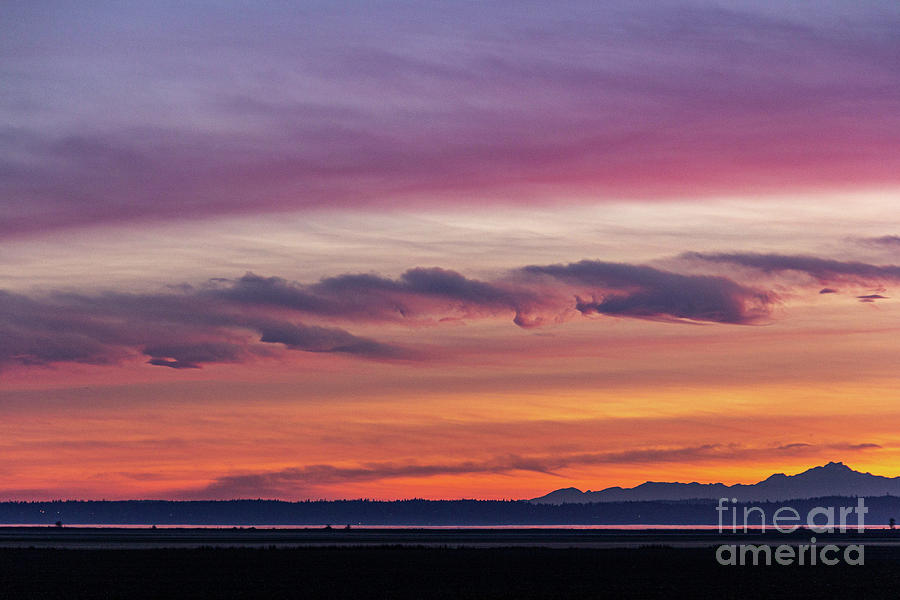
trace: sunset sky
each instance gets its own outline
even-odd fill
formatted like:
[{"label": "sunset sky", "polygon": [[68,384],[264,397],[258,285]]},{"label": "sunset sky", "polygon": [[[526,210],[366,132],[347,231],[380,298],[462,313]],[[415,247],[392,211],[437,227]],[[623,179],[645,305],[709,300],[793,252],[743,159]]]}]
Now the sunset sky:
[{"label": "sunset sky", "polygon": [[4,2],[0,41],[0,500],[70,498],[529,498],[569,485],[592,490],[647,481],[754,482],[776,472],[794,473],[834,459],[871,473],[900,476],[900,87],[900,4],[894,0],[791,2],[784,0],[563,2],[60,2]]}]

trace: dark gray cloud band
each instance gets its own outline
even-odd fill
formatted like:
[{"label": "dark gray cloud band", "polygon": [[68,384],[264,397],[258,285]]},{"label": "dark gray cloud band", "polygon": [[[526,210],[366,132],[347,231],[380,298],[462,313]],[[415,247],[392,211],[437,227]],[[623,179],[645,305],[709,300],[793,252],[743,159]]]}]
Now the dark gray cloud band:
[{"label": "dark gray cloud band", "polygon": [[[354,335],[327,322],[401,322],[414,325],[422,321],[507,315],[520,327],[532,327],[574,311],[623,317],[729,323],[752,323],[764,313],[769,297],[724,278],[680,275],[648,267],[596,261],[584,261],[567,265],[524,267],[495,282],[475,280],[451,270],[436,268],[413,268],[393,279],[371,274],[345,274],[306,284],[249,273],[237,279],[216,279],[198,287],[184,286],[170,293],[54,293],[38,297],[4,292],[0,296],[0,363],[41,364],[72,361],[99,364],[116,362],[137,351],[147,356],[149,364],[176,369],[197,368],[206,363],[238,362],[257,354],[266,354],[266,346],[279,345],[291,350],[345,354],[377,359],[412,358],[410,350]],[[593,295],[595,301],[581,301],[579,294]]]},{"label": "dark gray cloud band", "polygon": [[876,265],[855,261],[842,261],[805,255],[789,255],[773,253],[708,253],[691,252],[680,255],[683,259],[713,263],[734,265],[756,269],[768,273],[781,273],[791,271],[804,273],[822,283],[846,281],[862,284],[870,284],[874,282],[895,281],[900,280],[900,265]]},{"label": "dark gray cloud band", "polygon": [[819,445],[804,443],[794,443],[771,447],[748,447],[735,444],[707,444],[684,447],[647,448],[608,452],[573,453],[550,456],[505,455],[484,460],[433,463],[403,462],[374,462],[351,466],[341,466],[318,464],[266,472],[221,476],[201,490],[188,491],[179,494],[186,497],[223,498],[289,497],[310,493],[318,486],[401,478],[418,478],[445,475],[470,475],[524,471],[558,476],[557,471],[570,467],[605,464],[638,464],[741,460],[816,454],[830,450],[861,452],[881,449],[879,445],[870,443],[854,444],[840,443]]},{"label": "dark gray cloud band", "polygon": [[757,321],[768,314],[768,308],[774,300],[774,294],[740,285],[724,277],[680,274],[645,266],[586,260],[566,265],[528,266],[522,270],[529,275],[546,275],[576,286],[585,286],[606,291],[601,297],[590,300],[577,299],[576,309],[583,314],[599,314],[654,319],[683,319],[706,322],[745,324]]},{"label": "dark gray cloud band", "polygon": [[309,324],[264,315],[215,302],[201,294],[191,291],[171,294],[89,294],[59,293],[36,297],[0,291],[0,366],[11,363],[37,365],[61,362],[76,362],[92,364],[111,364],[139,353],[145,355],[149,364],[177,369],[198,368],[204,363],[238,362],[267,353],[266,345],[280,344],[291,350],[339,353],[379,359],[401,358],[407,355],[404,349],[352,334],[342,329]]},{"label": "dark gray cloud band", "polygon": [[[778,298],[772,291],[744,285],[728,277],[679,273],[643,265],[584,260],[566,264],[524,266],[491,280],[478,280],[444,268],[413,268],[394,278],[373,274],[344,274],[306,283],[248,273],[235,279],[217,278],[198,286],[176,285],[164,293],[83,292],[17,293],[0,291],[0,364],[40,365],[59,362],[116,363],[141,353],[151,365],[188,370],[210,363],[240,362],[286,349],[314,353],[332,353],[382,360],[423,358],[430,353],[354,334],[343,327],[373,324],[433,325],[445,320],[506,317],[521,327],[535,327],[574,318],[578,315],[716,324],[745,325],[765,322]],[[900,267],[772,254],[689,254],[681,258],[717,264],[735,264],[768,272],[801,271],[821,281],[839,280],[871,283],[900,279]],[[882,301],[887,297],[876,293],[856,296],[862,302]],[[820,289],[820,293],[833,293],[831,287]]]}]

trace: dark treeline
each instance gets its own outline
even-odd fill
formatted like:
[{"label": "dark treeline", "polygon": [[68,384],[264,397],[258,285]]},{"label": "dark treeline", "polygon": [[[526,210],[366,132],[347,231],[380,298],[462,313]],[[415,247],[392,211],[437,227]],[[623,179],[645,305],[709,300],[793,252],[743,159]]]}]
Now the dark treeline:
[{"label": "dark treeline", "polygon": [[[68,501],[41,502],[0,502],[0,523],[22,524],[118,524],[277,525],[529,525],[607,525],[638,524],[717,525],[716,501],[655,501],[549,505],[533,504],[526,501],[462,500],[444,501],[415,500],[385,501],[353,500],[288,502],[273,500],[192,501],[133,500],[129,501]],[[744,506],[757,506],[763,509],[770,522],[775,511],[784,506],[795,507],[804,522],[810,509],[819,506],[826,507],[857,506],[856,498],[832,497],[773,503],[736,504],[738,524],[742,523]],[[866,498],[866,524],[887,524],[892,517],[900,520],[900,498],[891,496]],[[730,510],[722,515],[724,523],[729,525],[733,516]],[[749,523],[758,525],[760,518],[755,512]],[[855,515],[850,515],[847,523],[856,524]]]}]

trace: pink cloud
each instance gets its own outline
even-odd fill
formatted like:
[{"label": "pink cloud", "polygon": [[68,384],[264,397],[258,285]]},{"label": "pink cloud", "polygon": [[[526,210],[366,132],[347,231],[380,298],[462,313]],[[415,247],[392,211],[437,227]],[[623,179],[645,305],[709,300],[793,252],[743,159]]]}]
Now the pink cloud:
[{"label": "pink cloud", "polygon": [[[0,221],[0,234],[38,234],[51,228],[146,219],[173,220],[221,214],[306,209],[480,204],[681,197],[900,183],[900,160],[895,150],[900,139],[900,82],[893,67],[900,13],[892,6],[847,8],[834,22],[816,12],[780,17],[757,6],[729,10],[703,3],[649,10],[623,1],[601,13],[570,6],[577,19],[550,8],[510,13],[499,6],[483,10],[474,21],[462,7],[343,10],[336,6],[302,13],[265,6],[239,18],[223,8],[162,7],[130,12],[125,8],[72,16],[83,28],[58,27],[22,6],[9,34],[18,43],[6,61],[18,75],[6,81],[10,102],[0,107],[9,126],[0,133],[0,193],[11,199]],[[227,36],[218,38],[200,25],[211,18]],[[124,51],[110,56],[105,47],[128,38]],[[416,29],[402,27],[398,11],[418,22]],[[146,23],[179,23],[181,34]],[[187,45],[195,61],[182,60]]]}]

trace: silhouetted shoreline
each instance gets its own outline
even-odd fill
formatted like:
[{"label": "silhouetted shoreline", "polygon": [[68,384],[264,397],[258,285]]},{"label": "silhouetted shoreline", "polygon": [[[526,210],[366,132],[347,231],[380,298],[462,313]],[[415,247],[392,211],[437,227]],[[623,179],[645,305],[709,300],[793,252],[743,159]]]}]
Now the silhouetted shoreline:
[{"label": "silhouetted shoreline", "polygon": [[[525,501],[469,500],[403,500],[393,501],[347,500],[290,502],[277,500],[179,501],[155,500],[19,502],[0,502],[0,524],[53,524],[57,521],[82,524],[193,525],[235,525],[240,526],[325,524],[363,526],[447,526],[616,525],[717,525],[720,514],[716,510],[716,500],[602,502],[598,503],[538,504]],[[768,516],[783,507],[794,507],[801,515],[818,506],[854,506],[858,502],[856,497],[822,497],[772,503],[760,502],[735,504],[740,515],[744,506],[760,506]],[[869,510],[865,522],[871,525],[886,525],[891,518],[900,518],[900,496],[875,496],[864,498]]]}]

